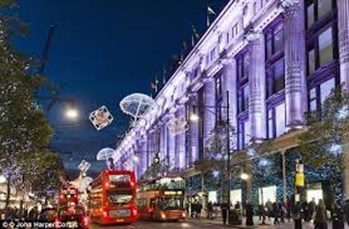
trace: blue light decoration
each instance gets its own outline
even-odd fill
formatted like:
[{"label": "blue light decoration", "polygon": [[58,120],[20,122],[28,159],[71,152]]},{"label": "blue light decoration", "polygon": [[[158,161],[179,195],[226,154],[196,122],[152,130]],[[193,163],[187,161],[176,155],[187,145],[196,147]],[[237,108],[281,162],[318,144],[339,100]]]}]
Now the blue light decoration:
[{"label": "blue light decoration", "polygon": [[[277,200],[283,201],[283,187],[282,164],[282,157],[281,153],[276,153],[274,154],[261,156],[245,163],[237,166],[237,168],[241,168],[250,175],[251,183],[252,181],[251,194],[252,198],[251,201],[255,209],[256,213],[258,209],[259,199],[258,191],[260,187],[276,186],[277,193]],[[305,185],[305,191],[310,188],[315,184],[321,184],[324,196],[324,202],[329,207],[332,202],[335,201],[340,204],[343,204],[343,188],[342,175],[336,164],[332,163],[316,168],[310,167],[307,161],[303,161],[304,165]],[[293,148],[285,151],[286,181],[286,195],[292,200],[295,194],[295,176],[296,160],[301,158],[298,148]],[[220,200],[221,196],[221,187],[220,176],[215,177],[215,173],[211,171],[205,175],[205,191],[217,191],[217,199]],[[242,169],[236,169],[240,172],[232,173],[231,180],[231,190],[238,189],[242,189],[242,203],[244,204],[247,199],[247,182],[240,179],[241,170]],[[201,175],[198,175],[187,178],[187,189],[188,193],[194,194],[201,191]],[[339,149],[338,146],[333,146],[332,149],[337,153]],[[250,171],[246,169],[249,165],[251,167]]]}]

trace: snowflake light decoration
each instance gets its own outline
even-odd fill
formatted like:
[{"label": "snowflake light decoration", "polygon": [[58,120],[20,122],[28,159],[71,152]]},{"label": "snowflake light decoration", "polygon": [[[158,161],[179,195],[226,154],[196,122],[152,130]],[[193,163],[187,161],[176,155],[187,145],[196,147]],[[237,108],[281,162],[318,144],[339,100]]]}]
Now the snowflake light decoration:
[{"label": "snowflake light decoration", "polygon": [[113,156],[116,151],[114,149],[110,148],[106,147],[108,148],[104,148],[99,151],[96,157],[97,160],[101,161],[108,160],[108,158],[113,157]]},{"label": "snowflake light decoration", "polygon": [[100,130],[111,124],[113,120],[113,116],[111,114],[108,110],[106,106],[101,106],[100,108],[90,113],[89,118],[97,130]]},{"label": "snowflake light decoration", "polygon": [[92,182],[94,180],[90,177],[84,177],[80,184],[80,190],[86,190]]},{"label": "snowflake light decoration", "polygon": [[188,124],[185,118],[186,117],[176,117],[178,118],[174,118],[168,121],[167,125],[169,129],[172,134],[177,135],[186,132],[188,129]]},{"label": "snowflake light decoration", "polygon": [[91,165],[90,163],[84,160],[82,160],[78,167],[81,173],[84,174],[85,174],[90,167]]},{"label": "snowflake light decoration", "polygon": [[145,94],[138,93],[134,93],[125,97],[120,101],[119,105],[121,109],[124,113],[133,117],[133,123],[134,123],[139,119],[149,110],[157,110],[158,106],[154,100],[154,99],[149,96]]}]

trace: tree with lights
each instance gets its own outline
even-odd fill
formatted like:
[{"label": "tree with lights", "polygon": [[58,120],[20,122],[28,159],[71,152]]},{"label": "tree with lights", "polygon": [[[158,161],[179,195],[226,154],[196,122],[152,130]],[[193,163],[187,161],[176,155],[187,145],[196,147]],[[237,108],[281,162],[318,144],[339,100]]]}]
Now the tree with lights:
[{"label": "tree with lights", "polygon": [[223,123],[217,123],[213,130],[210,132],[205,144],[206,144],[203,157],[194,163],[195,168],[200,171],[201,181],[201,185],[202,191],[206,190],[205,189],[205,177],[210,171],[216,177],[220,177],[220,185],[222,190],[222,194],[225,193],[228,178],[227,163],[227,132],[226,128],[229,128],[230,136],[229,136],[231,140],[234,133],[234,128],[230,126],[228,127],[226,123],[222,122]]},{"label": "tree with lights", "polygon": [[[36,106],[34,94],[44,82],[43,77],[37,74],[32,71],[35,66],[35,62],[31,59],[16,51],[12,46],[10,36],[25,33],[27,25],[19,20],[17,16],[10,15],[12,8],[16,6],[16,1],[8,0],[0,0],[0,9],[2,12],[0,19],[0,105],[0,171],[7,179],[7,192],[6,205],[9,205],[11,186],[15,186],[17,190],[21,190],[25,188],[25,180],[31,180],[32,182],[43,177],[52,178],[47,176],[47,172],[51,167],[54,156],[47,149],[52,134],[52,130],[44,116],[44,112]],[[58,174],[50,174],[54,177]],[[55,172],[54,168],[51,172]],[[34,188],[40,188],[35,186]]]},{"label": "tree with lights", "polygon": [[20,160],[24,175],[25,179],[24,181],[25,189],[30,190],[36,197],[48,199],[47,198],[51,197],[55,190],[59,190],[62,184],[60,178],[65,176],[64,172],[64,168],[62,162],[58,153],[54,153],[48,150],[43,150],[41,151],[28,153],[26,154],[22,154]]},{"label": "tree with lights", "polygon": [[299,136],[300,144],[300,151],[302,159],[306,164],[315,168],[318,168],[322,166],[330,166],[334,164],[338,171],[342,171],[346,162],[342,153],[342,146],[348,143],[349,135],[349,93],[343,91],[340,87],[331,93],[331,95],[327,98],[322,106],[318,111],[307,114],[307,126],[308,130]]},{"label": "tree with lights", "polygon": [[[312,168],[316,170],[326,169],[331,174],[332,182],[341,182],[341,174],[343,170],[347,169],[348,159],[347,153],[343,153],[343,150],[349,142],[349,93],[340,87],[334,90],[333,90],[329,97],[325,100],[320,109],[314,112],[307,114],[307,131],[299,136],[300,148],[300,156],[306,167]],[[333,187],[337,190],[336,186]]]}]

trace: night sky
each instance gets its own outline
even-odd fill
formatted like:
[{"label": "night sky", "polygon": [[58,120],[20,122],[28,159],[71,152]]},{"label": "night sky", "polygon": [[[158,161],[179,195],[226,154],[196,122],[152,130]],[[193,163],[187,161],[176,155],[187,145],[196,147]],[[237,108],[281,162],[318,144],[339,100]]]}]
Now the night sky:
[{"label": "night sky", "polygon": [[[15,39],[16,45],[19,50],[37,58],[41,57],[49,26],[56,25],[45,73],[50,81],[58,85],[65,85],[61,90],[61,97],[74,99],[77,103],[80,113],[80,119],[74,122],[67,120],[63,114],[66,104],[57,102],[47,114],[51,123],[57,131],[51,145],[52,149],[61,153],[66,169],[76,169],[82,158],[92,163],[91,170],[98,171],[104,167],[104,163],[97,162],[94,157],[101,148],[108,147],[115,148],[118,136],[122,135],[128,126],[129,120],[127,116],[121,113],[118,103],[123,97],[134,92],[150,93],[150,83],[156,74],[161,75],[163,65],[170,65],[171,56],[180,53],[182,40],[186,39],[189,46],[192,32],[191,21],[201,33],[205,30],[206,18],[206,0],[64,0],[19,0],[19,17],[30,24],[30,32],[25,38]],[[114,116],[114,122],[108,127],[100,131],[96,130],[88,120],[89,113],[105,104]],[[228,0],[211,0],[210,5],[217,12],[221,10]],[[38,101],[45,106],[46,101]]]}]

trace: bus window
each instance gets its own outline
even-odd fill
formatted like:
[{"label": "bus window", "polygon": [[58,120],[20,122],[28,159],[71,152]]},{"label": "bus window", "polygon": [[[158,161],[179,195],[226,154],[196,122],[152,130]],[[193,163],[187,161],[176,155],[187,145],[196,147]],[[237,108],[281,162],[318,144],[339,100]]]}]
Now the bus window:
[{"label": "bus window", "polygon": [[108,191],[108,197],[109,201],[115,204],[125,204],[129,203],[132,199],[133,197],[133,193],[131,189],[126,189],[128,190],[116,190]]},{"label": "bus window", "polygon": [[160,210],[178,210],[183,209],[183,199],[181,198],[164,198],[166,199],[161,199],[161,200],[158,205]]},{"label": "bus window", "polygon": [[150,207],[153,208],[155,207],[155,199],[150,199]]}]

